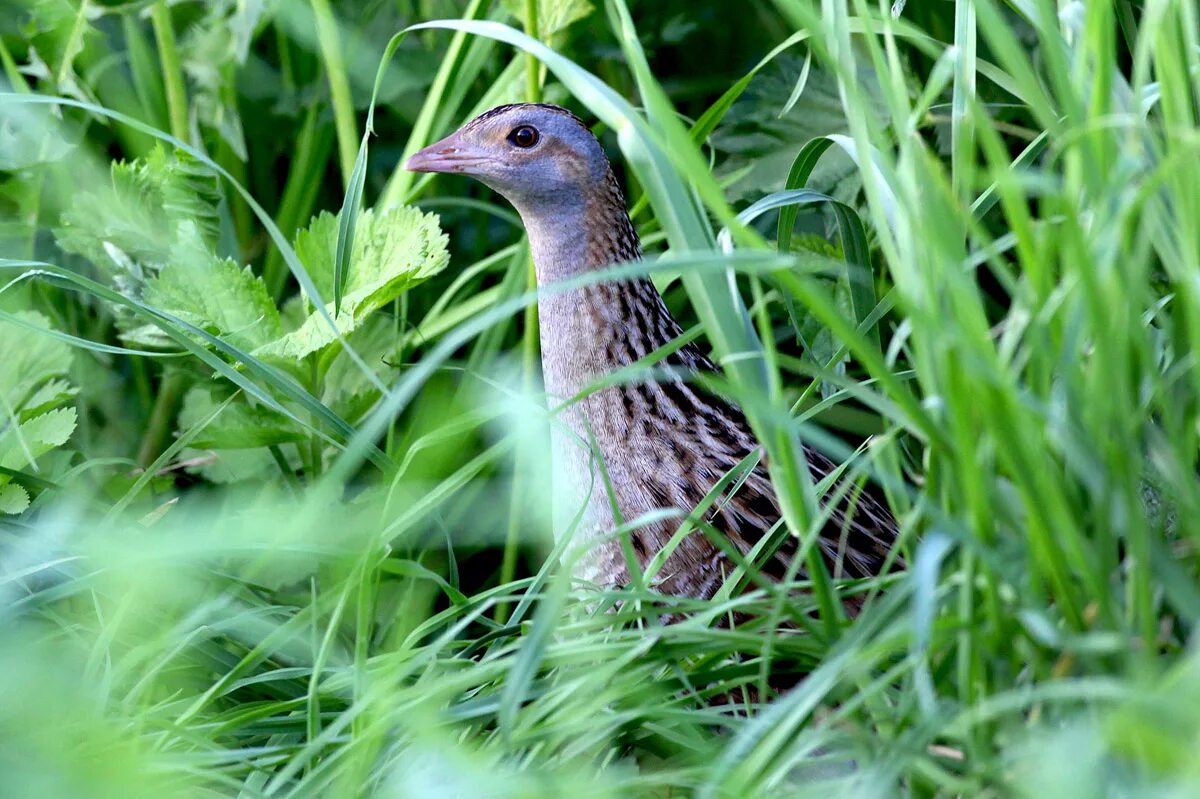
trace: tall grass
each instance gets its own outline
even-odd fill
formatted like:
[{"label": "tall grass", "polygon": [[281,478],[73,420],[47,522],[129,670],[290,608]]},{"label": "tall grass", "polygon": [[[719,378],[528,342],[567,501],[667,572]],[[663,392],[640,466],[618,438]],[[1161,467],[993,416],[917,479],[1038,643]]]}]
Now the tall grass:
[{"label": "tall grass", "polygon": [[[0,510],[0,796],[1192,796],[1200,787],[1193,754],[1200,717],[1197,440],[1200,332],[1199,30],[1194,2],[876,4],[782,0],[741,11],[719,4],[475,0],[446,9],[422,3],[141,4],[109,6],[63,1],[20,6],[0,31],[0,55],[11,90],[0,97]],[[760,439],[812,581],[777,589],[750,580],[708,602],[578,585],[561,564],[579,556],[569,537],[551,535],[546,430],[561,410],[536,392],[535,294],[518,220],[492,196],[456,180],[403,174],[400,159],[494,103],[543,96],[593,118],[625,176],[649,258],[580,280],[650,276],[724,371],[706,387],[740,401]],[[905,572],[841,587],[867,595],[864,612],[847,619],[812,548],[823,519],[799,444],[816,445],[883,490],[901,521]],[[400,205],[437,212],[450,240],[445,271],[441,240]],[[725,37],[737,48],[729,59],[689,52]],[[611,379],[645,380],[665,351]],[[767,676],[791,674],[795,687],[773,694]],[[184,269],[193,292],[171,293],[171,276]]]}]

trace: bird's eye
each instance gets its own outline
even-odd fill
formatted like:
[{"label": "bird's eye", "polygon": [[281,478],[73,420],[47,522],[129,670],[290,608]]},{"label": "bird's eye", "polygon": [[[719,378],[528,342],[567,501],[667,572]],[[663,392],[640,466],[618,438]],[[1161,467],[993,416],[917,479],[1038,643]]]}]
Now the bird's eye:
[{"label": "bird's eye", "polygon": [[538,131],[532,126],[524,125],[516,128],[511,132],[507,138],[513,145],[525,149],[531,148],[538,143],[540,137]]}]

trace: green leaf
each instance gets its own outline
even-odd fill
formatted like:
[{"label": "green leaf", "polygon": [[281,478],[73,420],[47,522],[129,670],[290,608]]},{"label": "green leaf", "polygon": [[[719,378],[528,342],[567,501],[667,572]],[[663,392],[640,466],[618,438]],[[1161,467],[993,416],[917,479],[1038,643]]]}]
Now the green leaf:
[{"label": "green leaf", "polygon": [[[85,101],[95,101],[93,91],[86,80],[82,80],[76,69],[76,60],[89,44],[101,36],[90,23],[92,9],[89,3],[66,0],[37,0],[27,4],[30,17],[26,30],[31,44],[28,55],[30,62],[25,71],[40,81],[49,81],[59,93]],[[11,19],[14,13],[10,5],[6,15]]]},{"label": "green leaf", "polygon": [[181,318],[190,323],[222,336],[236,347],[249,350],[275,340],[284,334],[279,314],[262,280],[232,260],[214,257],[205,246],[195,225],[184,221],[179,227],[175,258],[147,283],[143,299],[149,304]]},{"label": "green leaf", "polygon": [[[10,319],[0,319],[0,340],[3,344],[5,357],[0,358],[0,467],[17,471],[31,465],[41,455],[66,442],[75,428],[76,412],[74,408],[52,410],[76,395],[77,389],[64,379],[71,366],[72,354],[69,345],[59,339],[38,332],[38,328],[50,330],[50,322],[40,313],[26,311],[13,313]],[[29,497],[24,489],[11,483],[11,475],[0,473],[0,513],[19,513],[29,506]]]},{"label": "green leaf", "polygon": [[[446,236],[439,229],[436,216],[407,207],[396,207],[380,212],[368,209],[359,214],[351,258],[352,264],[336,323],[343,335],[357,328],[370,313],[386,304],[413,286],[444,268],[448,260]],[[297,237],[295,248],[321,296],[333,297],[338,229],[338,217],[323,211]],[[299,328],[258,350],[256,354],[287,359],[302,358],[337,339],[320,313],[309,314]],[[325,308],[332,315],[334,306],[330,302]]]},{"label": "green leaf", "polygon": [[[594,8],[588,0],[540,0],[536,5],[537,33],[539,39],[553,45],[558,45],[564,37],[558,35],[573,23],[590,16]],[[506,10],[521,21],[523,29],[530,30],[526,16],[526,0],[504,0],[503,4]]]},{"label": "green leaf", "polygon": [[[324,375],[322,401],[342,417],[352,422],[362,417],[379,399],[381,392],[343,351],[339,351]],[[370,366],[387,367],[387,359],[395,352],[399,340],[391,318],[377,315],[369,319],[348,338],[349,343]]]},{"label": "green leaf", "polygon": [[[784,54],[757,75],[738,101],[732,107],[712,138],[715,146],[729,155],[721,169],[722,176],[739,175],[729,190],[732,197],[756,196],[783,189],[798,143],[830,134],[847,132],[848,126],[835,74],[827,68],[813,63],[803,84],[803,100],[788,106],[805,70],[805,59]],[[854,165],[847,157],[823,159],[808,186],[826,192],[844,202],[850,202],[862,185]],[[859,72],[867,119],[874,129],[886,125],[887,108],[878,76],[864,65]]]},{"label": "green leaf", "polygon": [[[309,436],[301,427],[277,412],[260,405],[252,407],[243,398],[228,405],[193,435],[188,447],[179,454],[187,471],[217,484],[235,484],[265,479],[280,472],[268,446],[308,440]],[[228,399],[228,393],[220,389],[214,390],[197,386],[186,393],[178,419],[179,431],[190,431],[212,415]]]},{"label": "green leaf", "polygon": [[[198,449],[249,449],[291,442],[308,441],[308,433],[281,414],[263,406],[251,407],[246,401],[234,401],[223,410],[192,438],[190,445]],[[195,387],[186,394],[179,417],[180,430],[188,430],[215,411],[228,398],[228,392],[215,392],[206,387]]]},{"label": "green leaf", "polygon": [[10,420],[0,433],[0,465],[10,469],[22,469],[30,465],[39,457],[52,449],[65,443],[75,429],[77,416],[74,408],[61,408],[32,418],[17,425],[12,425]]},{"label": "green leaf", "polygon": [[28,493],[20,486],[10,483],[0,485],[0,513],[11,514],[19,514],[28,508],[30,501]]},{"label": "green leaf", "polygon": [[220,198],[216,177],[201,164],[182,152],[171,155],[158,146],[148,157],[131,162],[117,162],[112,165],[110,183],[80,191],[63,214],[55,235],[60,249],[85,257],[110,278],[122,293],[139,297],[146,281],[174,259],[181,243],[182,224],[187,223],[210,248],[219,235],[218,205]]},{"label": "green leaf", "polygon": [[[0,320],[0,341],[4,342],[4,356],[0,360],[0,428],[10,421],[6,417],[8,412],[15,413],[19,420],[25,420],[59,404],[75,394],[75,390],[63,380],[71,365],[71,348],[62,341],[24,326]],[[38,312],[26,312],[14,313],[15,317],[35,327],[49,329],[50,322]]]},{"label": "green leaf", "polygon": [[210,482],[221,485],[244,485],[251,482],[260,482],[273,476],[278,476],[279,470],[268,449],[210,450],[199,450],[188,448],[181,453],[186,472],[197,475]]}]

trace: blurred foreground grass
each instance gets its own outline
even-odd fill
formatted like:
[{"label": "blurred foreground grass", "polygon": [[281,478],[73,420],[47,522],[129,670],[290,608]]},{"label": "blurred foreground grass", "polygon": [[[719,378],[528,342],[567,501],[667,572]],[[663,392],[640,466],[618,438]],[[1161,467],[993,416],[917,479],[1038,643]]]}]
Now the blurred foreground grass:
[{"label": "blurred foreground grass", "polygon": [[[106,3],[48,0],[0,5],[0,406],[0,797],[1101,796],[1200,796],[1200,668],[1195,643],[1200,496],[1196,479],[1200,325],[1200,29],[1195,2],[962,1],[943,4],[606,2],[320,2]],[[551,536],[545,433],[555,414],[539,395],[527,249],[513,213],[475,185],[399,172],[402,157],[492,104],[539,96],[579,109],[617,155],[650,259],[610,275],[652,274],[673,309],[725,366],[719,389],[745,406],[774,464],[795,464],[801,436],[883,487],[903,523],[908,572],[850,587],[872,597],[856,620],[828,617],[806,591],[731,590],[708,604],[574,584],[558,566],[572,542]],[[815,530],[810,488],[797,480],[779,485],[805,542]],[[765,690],[768,672],[798,681],[778,697]],[[733,611],[759,610],[760,621],[729,628]],[[668,605],[689,612],[678,625],[658,623]],[[338,221],[358,219],[352,244]]]}]

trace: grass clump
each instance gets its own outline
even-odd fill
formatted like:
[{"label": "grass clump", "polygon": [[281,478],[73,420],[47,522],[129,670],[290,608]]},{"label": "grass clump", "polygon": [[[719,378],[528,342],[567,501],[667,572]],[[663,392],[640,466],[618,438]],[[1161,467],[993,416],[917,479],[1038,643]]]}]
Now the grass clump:
[{"label": "grass clump", "polygon": [[[780,0],[746,10],[719,3],[459,2],[432,13],[423,3],[102,4],[60,0],[18,4],[0,30],[0,444],[0,796],[1188,796],[1196,793],[1197,587],[1200,206],[1196,127],[1200,49],[1194,2],[873,4]],[[558,564],[576,553],[550,532],[546,427],[554,421],[539,395],[527,249],[516,217],[477,186],[399,171],[401,158],[498,102],[537,98],[567,103],[590,119],[618,159],[649,258],[606,275],[651,274],[684,324],[724,365],[712,388],[740,401],[766,445],[791,532],[808,547],[820,521],[797,445],[809,441],[883,489],[902,522],[906,571],[847,587],[868,597],[854,620],[835,611],[829,584],[725,592],[709,603],[579,585]],[[796,687],[772,694],[766,676],[788,672]]]}]

